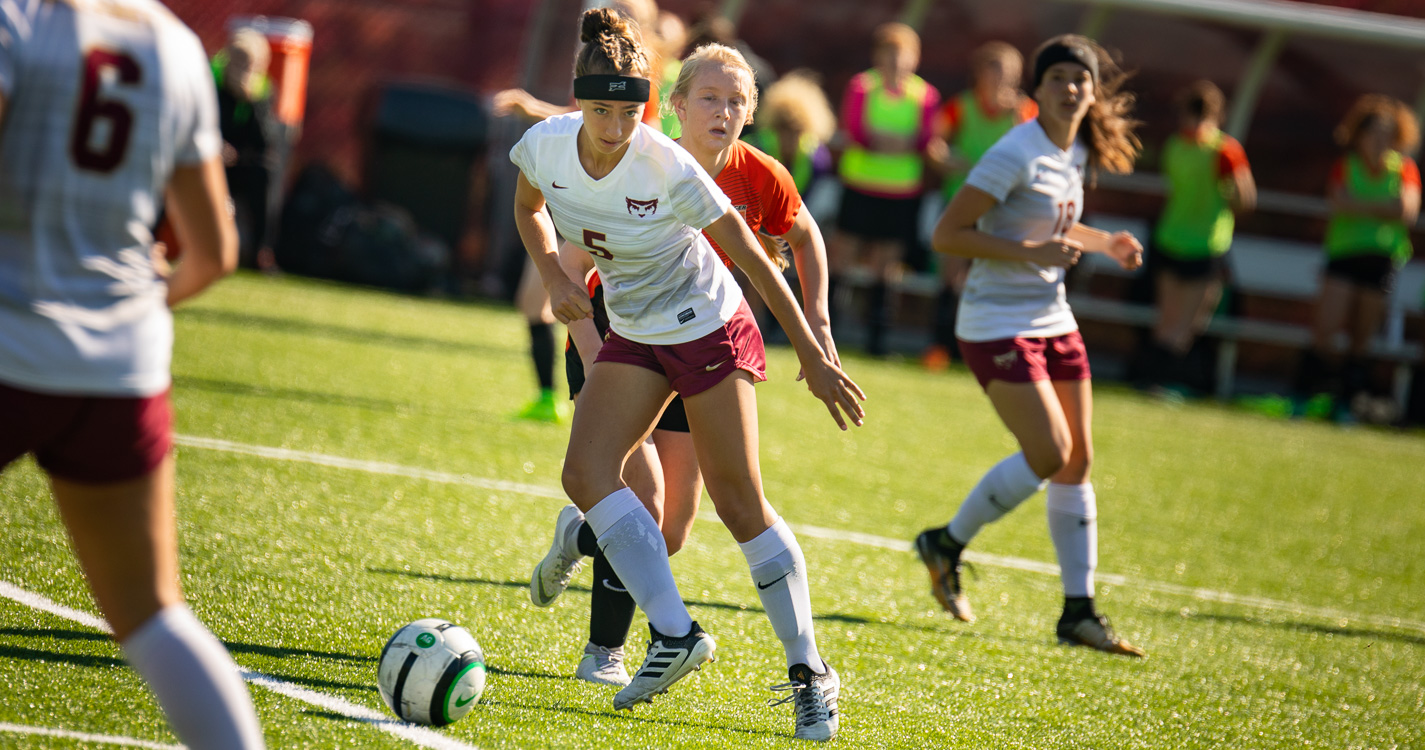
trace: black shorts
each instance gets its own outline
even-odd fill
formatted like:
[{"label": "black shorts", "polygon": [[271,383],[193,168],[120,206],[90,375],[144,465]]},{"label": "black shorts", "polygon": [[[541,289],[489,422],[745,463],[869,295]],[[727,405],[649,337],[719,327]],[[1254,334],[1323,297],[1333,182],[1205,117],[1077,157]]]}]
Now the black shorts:
[{"label": "black shorts", "polygon": [[1182,281],[1202,281],[1225,280],[1227,271],[1226,254],[1216,256],[1188,259],[1177,258],[1161,250],[1154,253],[1151,262],[1159,272],[1167,273]]},{"label": "black shorts", "polygon": [[[571,338],[566,344],[566,378],[569,388],[571,400],[581,391],[586,379],[586,375],[580,353]],[[675,395],[664,411],[655,429],[686,433],[690,432],[684,407],[681,396]],[[595,324],[601,337],[606,336],[608,329],[607,317],[603,302],[602,287],[598,287],[592,301],[595,307]]]},{"label": "black shorts", "polygon": [[1325,271],[1327,275],[1347,281],[1353,284],[1388,294],[1393,290],[1398,270],[1391,256],[1373,253],[1328,259]]},{"label": "black shorts", "polygon": [[844,188],[837,220],[838,229],[869,240],[884,240],[905,242],[908,248],[917,241],[919,213],[921,201],[920,195],[904,198],[888,198],[869,195],[850,188]]}]

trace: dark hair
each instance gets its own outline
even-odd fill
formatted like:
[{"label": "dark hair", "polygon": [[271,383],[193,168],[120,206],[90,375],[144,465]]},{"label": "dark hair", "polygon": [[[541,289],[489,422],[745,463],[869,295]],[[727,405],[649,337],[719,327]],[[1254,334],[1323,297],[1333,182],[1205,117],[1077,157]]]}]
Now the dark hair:
[{"label": "dark hair", "polygon": [[1396,151],[1405,152],[1412,151],[1419,142],[1420,136],[1419,127],[1414,114],[1406,104],[1389,96],[1378,94],[1367,94],[1358,99],[1334,131],[1335,138],[1338,144],[1345,148],[1354,148],[1363,130],[1379,121],[1389,121],[1395,127],[1395,137],[1391,147]]},{"label": "dark hair", "polygon": [[[1130,76],[1105,49],[1092,39],[1077,34],[1065,34],[1046,41],[1035,54],[1036,65],[1042,51],[1055,45],[1086,49],[1092,56],[1097,69],[1094,81],[1095,101],[1090,107],[1079,133],[1087,148],[1092,183],[1099,169],[1115,174],[1128,174],[1132,172],[1135,159],[1141,150],[1141,141],[1135,131],[1143,123],[1131,117],[1136,98],[1132,92],[1120,91],[1120,87]],[[1040,82],[1036,75],[1035,94]]]},{"label": "dark hair", "polygon": [[1225,97],[1220,88],[1209,80],[1197,80],[1177,94],[1176,105],[1179,112],[1199,120],[1211,120],[1220,121],[1225,105]]},{"label": "dark hair", "polygon": [[577,54],[575,65],[575,76],[596,75],[624,75],[636,77],[648,77],[651,69],[648,55],[643,47],[640,34],[631,22],[614,10],[607,8],[597,8],[585,12],[581,17],[580,40],[584,45]]}]

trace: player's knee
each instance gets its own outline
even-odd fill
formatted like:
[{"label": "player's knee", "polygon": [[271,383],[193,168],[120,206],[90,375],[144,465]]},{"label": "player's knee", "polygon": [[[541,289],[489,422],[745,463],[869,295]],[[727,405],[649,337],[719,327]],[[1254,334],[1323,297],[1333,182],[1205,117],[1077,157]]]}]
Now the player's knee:
[{"label": "player's knee", "polygon": [[681,529],[676,530],[672,529],[664,528],[663,531],[667,553],[670,557],[681,550],[687,539],[687,530]]},{"label": "player's knee", "polygon": [[1041,478],[1047,478],[1058,474],[1070,460],[1070,450],[1068,446],[1062,445],[1046,445],[1038,449],[1028,448],[1024,451],[1026,460],[1035,474]]}]

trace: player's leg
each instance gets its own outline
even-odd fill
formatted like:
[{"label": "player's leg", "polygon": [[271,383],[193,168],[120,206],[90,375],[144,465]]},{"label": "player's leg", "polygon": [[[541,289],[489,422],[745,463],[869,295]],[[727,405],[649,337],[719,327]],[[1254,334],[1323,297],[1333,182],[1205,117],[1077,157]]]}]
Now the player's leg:
[{"label": "player's leg", "polygon": [[531,260],[527,261],[521,276],[516,295],[516,305],[528,324],[531,342],[531,355],[539,388],[539,396],[519,413],[520,418],[538,421],[557,422],[561,416],[561,406],[557,401],[554,390],[554,369],[557,353],[554,331],[555,319],[553,315],[547,293]]},{"label": "player's leg", "polygon": [[1323,274],[1321,288],[1314,311],[1312,325],[1312,347],[1302,355],[1296,374],[1294,388],[1296,399],[1304,401],[1318,394],[1333,394],[1338,391],[1341,359],[1336,344],[1337,335],[1345,328],[1355,303],[1355,286],[1348,278],[1327,272]]},{"label": "player's leg", "polygon": [[887,336],[892,316],[890,289],[900,273],[902,259],[908,254],[908,246],[899,239],[877,239],[868,242],[868,253],[874,283],[868,291],[866,324],[867,328],[867,353],[873,356],[881,356],[888,352]]},{"label": "player's leg", "polygon": [[1048,378],[1043,352],[1043,340],[1014,340],[978,343],[960,342],[967,363],[980,381],[998,415],[1022,448],[999,462],[985,474],[967,496],[948,525],[925,530],[916,538],[915,547],[930,576],[933,594],[944,609],[961,621],[972,622],[974,617],[960,580],[962,552],[984,526],[1010,513],[1042,487],[1046,479],[1062,469],[1069,456],[1072,438]]},{"label": "player's leg", "polygon": [[779,518],[763,495],[758,458],[758,426],[753,376],[740,369],[706,390],[683,396],[698,460],[711,500],[747,559],[751,575],[773,630],[785,648],[797,718],[796,737],[825,740],[835,735],[839,719],[837,704],[840,677],[821,659],[815,639],[806,562],[795,536],[785,522]]},{"label": "player's leg", "polygon": [[1090,478],[1092,463],[1092,394],[1091,379],[1053,380],[1053,387],[1070,431],[1072,446],[1065,464],[1051,479],[1047,492],[1046,511],[1049,529],[1061,570],[1065,604],[1056,628],[1060,643],[1087,646],[1111,653],[1141,657],[1145,652],[1116,635],[1106,619],[1094,607],[1094,579],[1098,554],[1096,496]]},{"label": "player's leg", "polygon": [[1338,414],[1350,408],[1357,395],[1370,389],[1370,373],[1367,355],[1371,342],[1380,331],[1385,319],[1388,304],[1387,293],[1380,285],[1358,285],[1354,308],[1349,318],[1348,332],[1350,337],[1342,369],[1342,382],[1338,397]]},{"label": "player's leg", "polygon": [[971,259],[939,254],[936,259],[939,264],[938,272],[941,286],[936,299],[934,311],[932,341],[922,355],[922,364],[926,369],[937,371],[945,369],[951,360],[958,355],[958,344],[955,337],[955,330],[959,297],[968,274]]},{"label": "player's leg", "polygon": [[694,442],[691,435],[685,405],[681,398],[675,398],[666,410],[652,434],[665,484],[665,499],[661,524],[670,556],[681,550],[690,534],[699,508],[703,482]]},{"label": "player's leg", "polygon": [[248,692],[225,648],[193,615],[183,601],[179,585],[173,490],[173,460],[169,455],[156,469],[136,479],[92,484],[51,476],[53,493],[79,559],[99,605],[129,661],[151,687],[177,736],[191,748],[263,748],[264,740]]},{"label": "player's leg", "polygon": [[661,529],[635,493],[622,481],[622,468],[629,454],[646,438],[672,391],[650,349],[611,335],[585,383],[574,419],[563,474],[565,491],[585,515],[601,549],[635,601],[649,619],[653,640],[642,665],[629,684],[614,697],[615,709],[626,708],[666,690],[668,686],[713,657],[715,644],[691,619],[673,580]]}]

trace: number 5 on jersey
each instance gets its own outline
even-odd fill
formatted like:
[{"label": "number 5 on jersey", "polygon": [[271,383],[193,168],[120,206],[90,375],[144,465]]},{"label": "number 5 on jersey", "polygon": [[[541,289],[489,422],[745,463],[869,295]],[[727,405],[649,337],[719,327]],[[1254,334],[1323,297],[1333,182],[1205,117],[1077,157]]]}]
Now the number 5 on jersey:
[{"label": "number 5 on jersey", "polygon": [[597,243],[607,240],[607,234],[586,229],[583,232],[583,245],[587,248],[589,252],[597,256],[611,261],[615,257],[606,249]]}]

